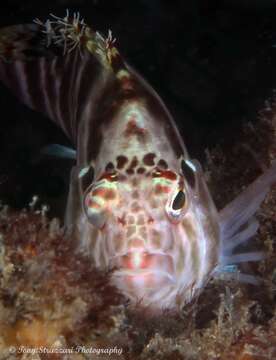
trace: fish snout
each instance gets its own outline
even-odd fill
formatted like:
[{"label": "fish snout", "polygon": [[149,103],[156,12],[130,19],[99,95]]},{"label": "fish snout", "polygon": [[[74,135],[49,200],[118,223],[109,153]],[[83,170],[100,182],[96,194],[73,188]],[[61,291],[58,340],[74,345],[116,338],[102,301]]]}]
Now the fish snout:
[{"label": "fish snout", "polygon": [[174,265],[171,256],[166,254],[145,252],[137,249],[116,258],[115,263],[116,269],[113,274],[113,283],[128,297],[136,301],[142,300],[146,304],[152,303],[154,299],[159,297],[159,293],[165,290],[168,292],[174,287],[176,280],[175,281]]}]

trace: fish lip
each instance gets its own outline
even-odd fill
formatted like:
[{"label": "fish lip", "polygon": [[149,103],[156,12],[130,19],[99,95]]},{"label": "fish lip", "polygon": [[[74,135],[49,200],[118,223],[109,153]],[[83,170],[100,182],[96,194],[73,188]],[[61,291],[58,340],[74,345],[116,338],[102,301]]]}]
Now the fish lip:
[{"label": "fish lip", "polygon": [[115,270],[113,274],[113,276],[118,277],[122,277],[129,276],[131,277],[152,275],[156,275],[160,277],[166,278],[173,284],[177,283],[176,282],[175,276],[167,272],[162,271],[158,270],[154,270],[138,269],[132,270],[124,268],[120,268],[119,270]]},{"label": "fish lip", "polygon": [[172,255],[167,252],[166,252],[159,250],[160,251],[156,250],[152,251],[143,249],[141,248],[134,248],[127,251],[120,253],[117,254],[112,257],[112,260],[115,261],[119,258],[130,255],[134,253],[138,253],[152,255],[165,256],[169,258],[172,258]]},{"label": "fish lip", "polygon": [[[114,269],[113,276],[121,278],[126,276],[130,277],[143,276],[154,275],[158,277],[165,278],[175,285],[176,279],[174,266],[174,262],[172,256],[166,253],[160,251],[158,252],[151,252],[139,250],[134,249],[130,251],[126,252],[122,255],[118,255],[113,258]],[[145,266],[128,267],[124,261],[124,259],[127,259],[135,254],[136,253],[150,257],[153,262],[149,267]],[[155,265],[155,260],[158,262]]]}]

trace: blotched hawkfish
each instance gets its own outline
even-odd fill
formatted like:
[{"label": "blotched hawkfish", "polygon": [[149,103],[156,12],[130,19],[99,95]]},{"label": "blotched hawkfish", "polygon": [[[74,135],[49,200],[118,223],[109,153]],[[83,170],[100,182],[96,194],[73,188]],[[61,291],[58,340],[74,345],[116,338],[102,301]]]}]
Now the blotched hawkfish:
[{"label": "blotched hawkfish", "polygon": [[[68,11],[64,19],[51,15],[51,19],[43,22],[37,19],[33,24],[11,26],[0,30],[0,78],[22,101],[33,109],[44,113],[64,130],[76,148],[76,164],[71,171],[70,186],[65,221],[66,228],[73,233],[79,249],[88,253],[96,267],[103,270],[113,269],[111,280],[129,300],[157,309],[178,307],[190,301],[204,286],[210,277],[229,271],[235,263],[259,260],[262,256],[260,252],[237,253],[236,247],[253,236],[259,227],[254,215],[276,178],[276,163],[221,211],[217,211],[209,192],[199,162],[190,159],[176,126],[169,112],[155,91],[124,61],[116,47],[110,30],[106,38],[94,31],[76,14],[70,15]],[[239,274],[240,281],[256,282],[252,275]],[[88,174],[91,181],[87,185]]]}]

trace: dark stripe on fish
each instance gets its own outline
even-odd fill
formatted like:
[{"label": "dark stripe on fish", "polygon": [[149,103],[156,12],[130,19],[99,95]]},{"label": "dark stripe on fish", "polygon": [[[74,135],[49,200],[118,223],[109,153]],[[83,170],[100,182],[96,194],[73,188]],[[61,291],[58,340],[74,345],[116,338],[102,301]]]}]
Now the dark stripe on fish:
[{"label": "dark stripe on fish", "polygon": [[98,82],[97,80],[104,73],[115,79],[114,75],[103,66],[95,56],[86,50],[81,54],[77,49],[71,52],[64,54],[53,45],[47,48],[45,40],[42,40],[42,30],[40,26],[36,25],[19,25],[0,30],[0,53],[1,57],[0,66],[0,75],[1,79],[15,94],[21,101],[33,109],[41,112],[45,114],[61,127],[71,140],[76,144],[77,140],[77,130],[80,118],[88,102],[91,102],[91,109],[85,116],[90,116],[93,110],[94,97],[97,97],[95,90],[99,95],[102,89],[99,86],[102,81]]}]

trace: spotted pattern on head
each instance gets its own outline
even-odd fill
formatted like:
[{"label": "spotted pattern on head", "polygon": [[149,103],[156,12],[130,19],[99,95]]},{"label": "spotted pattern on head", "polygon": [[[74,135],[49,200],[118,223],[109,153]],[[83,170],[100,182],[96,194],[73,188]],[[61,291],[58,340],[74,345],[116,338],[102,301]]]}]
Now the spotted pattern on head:
[{"label": "spotted pattern on head", "polygon": [[157,166],[161,169],[167,169],[168,167],[168,165],[166,161],[162,159],[161,158],[158,162]]},{"label": "spotted pattern on head", "polygon": [[[156,155],[153,153],[148,153],[143,156],[144,157],[141,163],[135,155],[131,160],[124,155],[120,155],[116,157],[116,167],[113,162],[108,162],[105,167],[105,171],[108,172],[120,171],[122,173],[124,169],[127,175],[139,174],[143,174],[147,171],[149,172],[155,165],[155,161]],[[162,159],[160,159],[157,164],[156,169],[163,170],[168,168],[166,161]],[[167,172],[169,173],[164,172],[159,176],[163,176],[167,177],[171,172]],[[177,177],[175,175],[174,179]]]},{"label": "spotted pattern on head", "polygon": [[[156,154],[150,152],[140,156],[128,157],[122,154],[116,157],[115,162],[109,162],[105,167],[105,172],[99,176],[86,194],[84,204],[89,222],[98,228],[102,234],[97,243],[98,248],[102,250],[98,252],[101,264],[104,260],[104,248],[110,248],[111,266],[123,267],[122,263],[116,261],[123,261],[125,253],[125,259],[127,267],[140,268],[145,260],[149,266],[154,266],[154,260],[148,255],[153,251],[172,251],[173,245],[164,234],[164,229],[158,227],[159,217],[166,221],[177,223],[179,214],[185,208],[186,198],[182,175],[171,170],[164,159],[157,159]],[[176,257],[176,271],[181,271],[185,256],[183,248]],[[108,245],[100,242],[106,237],[106,233],[110,233]],[[162,259],[157,256],[157,261],[162,263]]]},{"label": "spotted pattern on head", "polygon": [[[146,288],[154,285],[154,281],[162,281],[166,278],[155,276],[151,271],[159,267],[164,273],[173,274],[175,270],[177,274],[182,272],[187,258],[191,254],[184,249],[184,242],[176,245],[172,233],[166,230],[165,222],[173,219],[172,223],[176,223],[176,217],[167,212],[166,204],[171,201],[170,210],[176,213],[184,208],[186,199],[184,192],[182,175],[171,170],[164,159],[158,159],[154,153],[147,153],[141,156],[128,157],[121,155],[116,158],[117,163],[114,170],[117,174],[117,194],[119,199],[118,203],[111,212],[110,227],[102,227],[103,233],[111,236],[102,235],[102,239],[106,238],[110,239],[109,246],[101,244],[98,240],[99,248],[114,247],[110,254],[110,266],[129,273],[136,269],[141,270],[146,269],[150,272],[142,277]],[[124,288],[130,296],[137,290],[133,277],[124,277]],[[161,255],[165,252],[177,252],[174,268],[171,257]],[[159,219],[163,225],[159,227]],[[175,247],[182,247],[178,251]],[[124,181],[119,180],[124,176]]]},{"label": "spotted pattern on head", "polygon": [[134,156],[129,166],[129,168],[133,168],[132,169],[136,167],[137,167],[138,163],[138,160],[136,156]]},{"label": "spotted pattern on head", "polygon": [[110,162],[106,165],[105,170],[106,172],[110,172],[114,171],[115,167],[113,163],[111,162]]},{"label": "spotted pattern on head", "polygon": [[137,170],[137,174],[141,174],[145,173],[146,169],[143,167],[139,167]]},{"label": "spotted pattern on head", "polygon": [[128,158],[127,157],[123,155],[119,155],[118,157],[117,155],[117,169],[123,169],[128,161]]},{"label": "spotted pattern on head", "polygon": [[143,161],[144,165],[151,166],[155,165],[154,157],[155,159],[156,155],[153,153],[149,153],[147,154],[143,157]]}]

